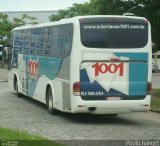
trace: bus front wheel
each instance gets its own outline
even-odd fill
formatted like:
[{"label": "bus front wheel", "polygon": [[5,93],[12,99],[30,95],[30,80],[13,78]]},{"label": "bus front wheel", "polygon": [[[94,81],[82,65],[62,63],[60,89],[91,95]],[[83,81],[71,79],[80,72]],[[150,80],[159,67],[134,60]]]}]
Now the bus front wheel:
[{"label": "bus front wheel", "polygon": [[49,88],[47,92],[47,105],[48,111],[49,113],[54,115],[57,114],[57,110],[54,108],[53,103],[53,96],[51,88]]}]

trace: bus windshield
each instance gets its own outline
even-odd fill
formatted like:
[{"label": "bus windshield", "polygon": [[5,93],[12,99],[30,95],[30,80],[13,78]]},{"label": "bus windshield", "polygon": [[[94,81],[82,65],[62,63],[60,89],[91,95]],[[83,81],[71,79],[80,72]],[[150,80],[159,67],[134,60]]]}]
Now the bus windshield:
[{"label": "bus windshield", "polygon": [[88,22],[86,23],[81,23],[81,40],[82,44],[86,47],[93,48],[117,48],[115,49],[124,48],[122,49],[129,48],[141,48],[147,45],[148,39],[148,24],[142,23],[121,22]]}]

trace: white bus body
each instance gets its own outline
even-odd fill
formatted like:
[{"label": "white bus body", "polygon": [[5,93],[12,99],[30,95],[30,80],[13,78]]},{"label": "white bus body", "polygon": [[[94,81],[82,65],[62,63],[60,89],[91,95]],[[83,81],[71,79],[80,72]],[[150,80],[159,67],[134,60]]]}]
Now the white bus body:
[{"label": "white bus body", "polygon": [[47,105],[50,113],[55,113],[57,109],[64,112],[79,113],[104,114],[115,114],[135,112],[144,112],[149,111],[151,95],[148,94],[147,89],[150,90],[151,84],[152,61],[151,42],[151,30],[149,22],[145,18],[132,16],[82,16],[50,23],[19,27],[14,29],[12,32],[13,48],[11,64],[11,69],[9,75],[9,87],[19,95],[21,93],[37,100]]}]

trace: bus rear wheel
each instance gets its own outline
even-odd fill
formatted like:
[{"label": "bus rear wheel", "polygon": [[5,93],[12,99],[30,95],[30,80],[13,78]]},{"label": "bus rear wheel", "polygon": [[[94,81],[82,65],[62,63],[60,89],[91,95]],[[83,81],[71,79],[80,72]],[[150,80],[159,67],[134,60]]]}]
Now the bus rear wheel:
[{"label": "bus rear wheel", "polygon": [[47,97],[45,98],[47,98],[46,102],[47,100],[47,105],[48,111],[49,113],[54,115],[58,113],[56,109],[54,108],[53,103],[53,96],[51,88],[49,88],[47,92]]},{"label": "bus rear wheel", "polygon": [[18,82],[16,78],[14,81],[14,89],[16,92],[17,97],[21,97],[21,95],[18,90]]}]

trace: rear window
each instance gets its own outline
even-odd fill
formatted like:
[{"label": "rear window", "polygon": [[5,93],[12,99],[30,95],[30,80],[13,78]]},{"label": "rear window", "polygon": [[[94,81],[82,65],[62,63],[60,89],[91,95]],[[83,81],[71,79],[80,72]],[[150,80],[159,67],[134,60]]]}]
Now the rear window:
[{"label": "rear window", "polygon": [[147,45],[148,39],[148,24],[143,23],[119,22],[94,22],[92,21],[91,23],[87,21],[87,23],[82,23],[80,24],[81,34],[81,40],[82,44],[86,47],[97,48],[125,48],[141,48]]}]

